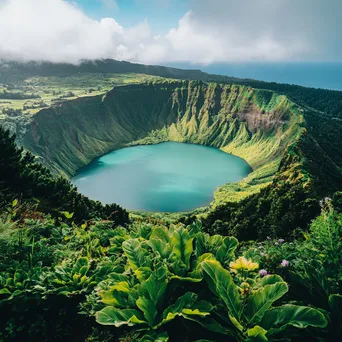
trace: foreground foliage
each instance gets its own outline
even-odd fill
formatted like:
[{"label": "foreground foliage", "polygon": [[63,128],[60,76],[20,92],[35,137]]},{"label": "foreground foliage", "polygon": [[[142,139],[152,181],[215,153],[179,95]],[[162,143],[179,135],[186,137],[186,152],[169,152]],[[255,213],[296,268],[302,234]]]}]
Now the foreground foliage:
[{"label": "foreground foliage", "polygon": [[205,234],[199,221],[187,226],[180,224],[168,226],[132,221],[128,227],[114,226],[112,221],[91,220],[79,225],[56,220],[32,209],[22,217],[19,203],[15,201],[2,214],[0,224],[0,304],[2,315],[0,340],[9,341],[27,340],[44,341],[117,341],[121,338],[125,341],[244,341],[265,341],[336,340],[341,332],[341,255],[342,216],[333,209],[330,199],[322,201],[322,214],[312,223],[310,232],[303,234],[298,231],[296,240],[273,239],[239,244],[236,238]]}]

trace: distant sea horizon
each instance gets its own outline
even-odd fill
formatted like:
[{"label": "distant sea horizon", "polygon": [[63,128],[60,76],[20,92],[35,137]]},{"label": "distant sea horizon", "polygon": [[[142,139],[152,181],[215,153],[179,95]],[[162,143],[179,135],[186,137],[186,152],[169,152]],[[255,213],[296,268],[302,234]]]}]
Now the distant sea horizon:
[{"label": "distant sea horizon", "polygon": [[171,63],[166,66],[188,69],[199,69],[205,72],[212,74],[224,75],[241,78],[247,78],[270,82],[293,84],[309,87],[337,90],[342,90],[342,62],[295,62],[290,63],[217,63],[209,65],[202,65],[186,63]]}]

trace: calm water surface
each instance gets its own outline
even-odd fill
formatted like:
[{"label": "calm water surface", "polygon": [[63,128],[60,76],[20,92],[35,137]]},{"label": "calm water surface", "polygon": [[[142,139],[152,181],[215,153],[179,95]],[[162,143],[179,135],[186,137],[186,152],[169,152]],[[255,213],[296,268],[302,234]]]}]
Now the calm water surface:
[{"label": "calm water surface", "polygon": [[200,69],[205,72],[210,73],[245,78],[251,78],[271,82],[294,84],[310,87],[331,89],[336,90],[342,90],[342,62],[292,62],[287,63],[283,62],[273,63],[216,63],[205,66],[183,63],[174,63],[169,65],[171,66],[192,69]]},{"label": "calm water surface", "polygon": [[78,172],[72,181],[78,188],[80,192],[95,200],[99,200],[103,203],[117,203],[128,209],[149,211],[172,212],[186,211],[209,204],[212,200],[215,188],[228,182],[237,182],[246,176],[252,171],[249,165],[242,159],[223,152],[215,148],[198,145],[168,142],[157,145],[150,145],[125,148],[111,152],[96,160]]}]

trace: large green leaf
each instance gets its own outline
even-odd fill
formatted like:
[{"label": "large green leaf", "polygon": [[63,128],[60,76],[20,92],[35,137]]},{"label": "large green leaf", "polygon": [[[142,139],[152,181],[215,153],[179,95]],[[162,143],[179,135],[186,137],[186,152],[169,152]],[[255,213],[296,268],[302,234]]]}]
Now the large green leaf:
[{"label": "large green leaf", "polygon": [[170,313],[176,313],[180,312],[185,308],[191,308],[197,300],[197,294],[191,292],[187,292],[182,296],[177,299],[175,303],[167,308],[163,313],[163,317],[166,318],[166,316]]},{"label": "large green leaf", "polygon": [[64,218],[71,219],[73,217],[74,213],[70,213],[67,211],[61,211],[61,215],[62,214],[66,217]]},{"label": "large green leaf", "polygon": [[187,230],[188,229],[191,236],[194,236],[199,233],[202,232],[202,222],[200,220],[196,220],[196,221],[191,224],[192,225],[187,226]]},{"label": "large green leaf", "polygon": [[109,274],[109,278],[114,281],[117,282],[128,282],[129,284],[130,280],[130,277],[126,274],[124,274],[113,272]]},{"label": "large green leaf", "polygon": [[200,257],[203,253],[212,253],[218,261],[222,264],[226,264],[233,258],[235,250],[238,244],[238,240],[233,237],[224,237],[220,235],[215,235],[211,236],[207,234],[201,233],[196,233],[196,258]]},{"label": "large green leaf", "polygon": [[111,238],[110,239],[110,247],[108,251],[109,255],[110,254],[122,253],[122,243],[127,240],[131,238],[130,237],[125,229],[121,228],[123,229],[115,228],[117,229],[114,229],[115,234],[116,235]]},{"label": "large green leaf", "polygon": [[146,266],[150,266],[150,262],[151,263],[146,250],[141,246],[141,242],[140,242],[136,239],[130,239],[123,242],[122,247],[126,256],[127,256],[129,263],[130,267],[134,270],[138,269],[138,268]]},{"label": "large green leaf", "polygon": [[198,259],[202,254],[209,252],[209,248],[207,246],[210,236],[207,234],[199,232],[199,233],[196,234],[195,241],[195,254]]},{"label": "large green leaf", "polygon": [[173,248],[172,251],[173,251],[173,255],[176,259],[176,261],[181,261],[186,267],[188,270],[190,267],[190,258],[193,251],[193,238],[191,238],[188,231],[182,227],[180,227],[175,229],[171,238],[171,244]]},{"label": "large green leaf", "polygon": [[228,312],[228,316],[232,324],[241,332],[245,329],[244,328],[240,322],[234,317],[229,313]]},{"label": "large green leaf", "polygon": [[107,306],[100,311],[96,313],[96,320],[99,324],[104,325],[113,325],[117,327],[124,325],[132,326],[137,324],[141,325],[142,324],[146,324],[141,314],[138,310],[128,309],[117,309],[111,306]]},{"label": "large green leaf", "polygon": [[333,294],[329,296],[329,306],[334,316],[334,318],[338,319],[339,316],[342,316],[342,295],[338,294]]},{"label": "large green leaf", "polygon": [[128,282],[123,281],[125,282],[119,282],[115,284],[110,287],[110,290],[115,291],[126,293],[129,293],[130,291],[130,287],[128,283]]},{"label": "large green leaf", "polygon": [[186,317],[193,316],[197,316],[204,317],[210,315],[210,312],[205,311],[201,311],[198,309],[183,309],[182,312],[182,316],[188,318]]},{"label": "large green leaf", "polygon": [[75,264],[75,265],[72,270],[74,274],[75,273],[80,273],[82,276],[87,274],[87,273],[89,269],[89,260],[87,257],[83,257],[78,259],[77,260]]},{"label": "large green leaf", "polygon": [[230,261],[231,261],[234,255],[235,249],[236,249],[238,244],[238,240],[236,238],[232,237],[225,237],[222,242],[224,242],[222,244],[217,250],[215,254],[217,260],[222,264],[226,264]]},{"label": "large green leaf", "polygon": [[158,327],[172,320],[176,317],[179,316],[192,320],[194,316],[203,317],[209,316],[211,311],[213,307],[209,302],[203,301],[196,303],[198,296],[194,293],[188,292],[176,300],[176,303],[168,307],[163,313],[163,319]]},{"label": "large green leaf", "polygon": [[148,267],[141,267],[137,269],[134,272],[135,275],[139,281],[141,283],[145,282],[151,275],[154,272]]},{"label": "large green leaf", "polygon": [[247,334],[248,338],[247,338],[246,342],[261,342],[268,341],[268,339],[266,336],[267,330],[266,330],[261,327],[257,325],[252,328],[247,330]]},{"label": "large green leaf", "polygon": [[216,260],[214,255],[211,253],[205,253],[197,257],[197,258],[192,265],[192,269],[194,270],[188,273],[188,277],[200,279],[202,279],[202,275],[203,271],[202,266],[203,261],[208,260]]},{"label": "large green leaf", "polygon": [[139,291],[140,294],[156,302],[163,299],[168,281],[167,280],[167,270],[165,266],[161,266],[152,272],[148,279],[142,282]]},{"label": "large green leaf", "polygon": [[149,240],[158,239],[164,241],[165,243],[169,243],[171,238],[171,234],[170,233],[166,227],[155,227],[152,231]]},{"label": "large green leaf", "polygon": [[225,304],[229,312],[232,316],[238,320],[240,320],[242,311],[242,303],[239,292],[238,288],[234,282],[232,277],[230,273],[222,267],[218,261],[211,260],[207,260],[202,263],[202,267],[205,272],[210,278],[215,288],[214,294],[217,294],[219,297]]},{"label": "large green leaf", "polygon": [[107,305],[115,306],[116,307],[122,307],[125,303],[124,298],[122,298],[121,294],[117,293],[113,291],[104,291],[100,294],[101,300],[101,302]]},{"label": "large green leaf", "polygon": [[288,290],[288,285],[284,282],[278,282],[273,284],[267,285],[255,291],[248,299],[247,304],[245,310],[245,316],[249,325],[250,326],[259,323],[262,319],[266,311],[271,307],[273,303],[284,295]]},{"label": "large green leaf", "polygon": [[271,285],[280,282],[284,282],[284,280],[278,275],[267,275],[263,277],[257,282],[256,287],[260,287],[259,288],[263,287],[267,285]]},{"label": "large green leaf", "polygon": [[170,277],[170,280],[174,280],[175,281],[179,280],[181,282],[198,283],[202,281],[202,278],[195,278],[196,274],[193,275],[195,276],[188,277],[184,277],[175,275]]},{"label": "large green leaf", "polygon": [[157,270],[153,271],[148,279],[141,284],[139,291],[139,297],[136,302],[136,304],[143,313],[146,320],[152,328],[154,325],[156,319],[158,315],[158,311],[163,303],[167,285],[166,273],[166,269],[161,266]]},{"label": "large green leaf", "polygon": [[100,292],[101,302],[107,305],[111,305],[120,308],[126,308],[130,306],[134,305],[135,301],[134,299],[137,295],[137,291],[131,287],[127,282],[119,282],[114,285],[110,286],[111,287],[107,290]]},{"label": "large green leaf", "polygon": [[163,258],[166,259],[170,256],[171,250],[171,248],[169,244],[164,241],[160,239],[151,239],[148,241],[148,245]]},{"label": "large green leaf", "polygon": [[7,288],[4,288],[0,289],[0,295],[10,295],[11,293]]},{"label": "large green leaf", "polygon": [[215,252],[224,244],[223,239],[224,241],[224,237],[220,235],[212,235],[211,237],[210,235],[207,243],[210,249]]},{"label": "large green leaf", "polygon": [[268,336],[278,333],[283,330],[290,326],[303,329],[309,326],[320,328],[326,327],[328,322],[325,317],[321,312],[316,309],[310,307],[288,304],[282,306],[273,308],[267,311],[264,316],[261,325],[264,329],[268,330]]},{"label": "large green leaf", "polygon": [[144,297],[139,297],[136,302],[137,307],[143,312],[144,316],[150,327],[153,327],[156,318],[158,314],[156,307],[156,303],[152,300],[148,298]]}]

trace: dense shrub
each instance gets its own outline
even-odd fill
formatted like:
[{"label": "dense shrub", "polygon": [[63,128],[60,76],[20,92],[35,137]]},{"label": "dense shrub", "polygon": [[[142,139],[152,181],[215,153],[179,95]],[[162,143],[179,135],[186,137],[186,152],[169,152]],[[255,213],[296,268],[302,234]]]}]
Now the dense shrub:
[{"label": "dense shrub", "polygon": [[203,233],[201,224],[197,221],[186,227],[182,224],[167,226],[135,222],[127,228],[113,226],[109,221],[95,220],[82,225],[61,223],[57,226],[52,218],[43,214],[38,218],[15,221],[15,215],[2,221],[0,239],[8,241],[1,245],[1,255],[11,255],[10,259],[2,256],[0,272],[0,306],[2,315],[0,340],[11,341],[23,340],[48,341],[117,341],[120,337],[125,341],[194,341],[204,338],[208,341],[270,341],[288,338],[293,341],[308,340],[317,335],[321,340],[335,340],[340,332],[340,265],[339,246],[326,243],[332,239],[340,244],[341,216],[331,208],[331,202],[328,198],[322,205],[322,214],[312,224],[310,231],[301,235],[302,240],[267,239],[258,243],[251,242],[239,244],[235,238]]},{"label": "dense shrub", "polygon": [[50,171],[40,164],[31,153],[24,151],[16,146],[15,137],[1,127],[0,128],[0,207],[6,205],[11,201],[15,199],[22,201],[33,201],[37,203],[39,210],[49,213],[55,216],[60,216],[61,211],[72,213],[74,221],[79,222],[93,218],[100,217],[104,219],[110,219],[115,224],[124,224],[128,222],[128,215],[126,211],[116,204],[107,205],[103,205],[99,202],[91,200],[77,192],[77,189],[66,179],[62,177],[55,179],[51,175]]}]

